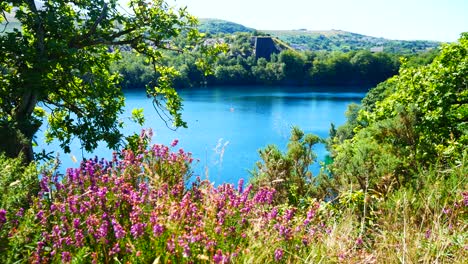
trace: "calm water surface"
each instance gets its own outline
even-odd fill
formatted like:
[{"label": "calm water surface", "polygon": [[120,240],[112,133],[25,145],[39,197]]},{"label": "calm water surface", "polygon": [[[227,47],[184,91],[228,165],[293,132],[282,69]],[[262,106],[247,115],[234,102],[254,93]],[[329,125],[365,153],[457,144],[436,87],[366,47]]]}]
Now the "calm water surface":
[{"label": "calm water surface", "polygon": [[[124,135],[145,128],[152,128],[154,133],[153,143],[162,143],[168,145],[175,139],[179,139],[179,144],[174,151],[180,148],[193,153],[193,157],[198,160],[193,167],[195,174],[219,184],[225,182],[235,183],[241,178],[249,178],[249,172],[254,166],[255,162],[259,160],[258,150],[269,144],[277,144],[283,151],[286,147],[292,125],[297,125],[307,133],[313,133],[321,137],[327,137],[331,122],[338,126],[345,122],[344,113],[349,103],[354,102],[359,103],[365,94],[365,89],[360,92],[348,92],[352,88],[301,87],[211,87],[207,88],[187,89],[179,92],[184,100],[183,118],[188,124],[188,129],[180,128],[176,131],[172,131],[165,126],[153,109],[151,100],[147,99],[143,90],[126,92],[126,111],[122,118],[127,120],[133,108],[144,108],[146,122],[143,128],[129,122],[125,128]],[[89,158],[95,155],[106,158],[110,158],[112,152],[105,148],[103,143],[93,154],[81,152],[79,142],[73,142],[71,154],[61,154],[63,172],[68,167],[75,167],[79,165],[73,162],[72,156],[79,160],[83,157]],[[323,160],[326,154],[325,146],[318,146],[314,149],[318,156],[318,161]],[[48,151],[59,150],[57,142],[45,147]],[[38,142],[43,141],[43,135],[39,135]],[[316,174],[319,170],[318,165],[313,170]]]}]

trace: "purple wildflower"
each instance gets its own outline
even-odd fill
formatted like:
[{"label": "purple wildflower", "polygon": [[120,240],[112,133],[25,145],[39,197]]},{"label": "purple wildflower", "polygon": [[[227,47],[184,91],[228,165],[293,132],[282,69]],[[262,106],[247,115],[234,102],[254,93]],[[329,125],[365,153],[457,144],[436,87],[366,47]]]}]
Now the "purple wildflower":
[{"label": "purple wildflower", "polygon": [[358,237],[356,240],[356,244],[358,245],[362,245],[363,244],[363,240],[362,237]]},{"label": "purple wildflower", "polygon": [[218,249],[216,253],[213,257],[214,264],[215,263],[223,263],[224,258],[222,253],[221,249]]},{"label": "purple wildflower", "polygon": [[126,233],[120,224],[114,219],[113,218],[112,223],[114,232],[117,239],[121,239],[121,238],[125,237]]},{"label": "purple wildflower", "polygon": [[174,139],[172,143],[171,144],[172,147],[175,147],[178,143],[178,139]]},{"label": "purple wildflower", "polygon": [[64,253],[63,251],[61,255],[62,259],[62,263],[67,263],[71,262],[71,256],[70,252],[64,251]]},{"label": "purple wildflower", "polygon": [[168,240],[166,244],[166,246],[167,250],[171,253],[174,253],[175,248],[175,244],[173,239],[172,238]]},{"label": "purple wildflower", "polygon": [[6,224],[6,210],[4,209],[0,209],[0,228],[5,222]]},{"label": "purple wildflower", "polygon": [[244,181],[244,180],[242,177],[238,182],[238,191],[241,195],[243,193]]},{"label": "purple wildflower", "polygon": [[23,217],[24,213],[24,209],[22,208],[21,208],[17,211],[16,216],[19,217]]},{"label": "purple wildflower", "polygon": [[183,252],[183,256],[186,257],[190,257],[191,255],[191,250],[189,246],[187,245],[189,244],[185,244],[183,248],[184,248]]},{"label": "purple wildflower", "polygon": [[276,207],[274,207],[268,215],[268,220],[270,220],[270,221],[276,218],[276,217],[278,213],[278,208]]},{"label": "purple wildflower", "polygon": [[134,238],[137,238],[143,235],[144,233],[144,229],[146,228],[146,224],[141,223],[137,223],[137,224],[132,225],[131,229],[131,233]]},{"label": "purple wildflower", "polygon": [[75,229],[78,229],[80,225],[80,219],[79,218],[75,218],[73,221],[73,225]]},{"label": "purple wildflower", "polygon": [[120,252],[120,247],[119,243],[115,243],[110,252],[109,253],[110,256],[117,254]]},{"label": "purple wildflower", "polygon": [[277,248],[274,252],[274,256],[276,261],[280,261],[282,258],[284,254],[284,252],[281,248]]},{"label": "purple wildflower", "polygon": [[108,231],[108,223],[107,221],[103,221],[98,230],[98,237],[103,238],[107,237]]},{"label": "purple wildflower", "polygon": [[155,237],[157,237],[161,235],[164,231],[164,227],[163,226],[159,224],[155,224],[153,227],[153,233]]},{"label": "purple wildflower", "polygon": [[430,238],[431,234],[432,233],[430,229],[427,229],[426,233],[425,231],[425,238],[428,239]]},{"label": "purple wildflower", "polygon": [[293,208],[286,210],[285,217],[286,220],[289,221],[292,219],[295,213],[295,209]]},{"label": "purple wildflower", "polygon": [[75,233],[75,245],[78,247],[82,247],[84,242],[84,236],[81,230],[76,230]]}]

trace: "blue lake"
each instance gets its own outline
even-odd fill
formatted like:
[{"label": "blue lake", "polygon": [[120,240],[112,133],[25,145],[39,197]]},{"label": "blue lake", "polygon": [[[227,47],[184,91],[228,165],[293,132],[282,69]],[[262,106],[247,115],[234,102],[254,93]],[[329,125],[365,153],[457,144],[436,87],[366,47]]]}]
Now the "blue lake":
[{"label": "blue lake", "polygon": [[[233,86],[229,87],[217,87],[185,89],[178,92],[184,100],[183,118],[188,124],[188,128],[180,128],[175,131],[168,129],[153,108],[152,101],[146,97],[144,90],[126,92],[126,108],[122,118],[127,121],[133,108],[143,108],[147,123],[142,127],[128,121],[123,133],[127,135],[145,128],[152,128],[154,133],[153,143],[162,143],[168,145],[176,138],[180,141],[174,152],[180,148],[192,153],[196,161],[193,167],[194,173],[203,179],[207,178],[217,184],[225,182],[235,183],[241,178],[247,179],[250,175],[248,171],[254,168],[255,162],[259,160],[258,150],[269,144],[275,144],[285,150],[292,126],[299,126],[305,133],[313,133],[321,137],[327,138],[331,122],[338,126],[345,122],[344,114],[348,104],[352,102],[359,103],[367,90],[347,87],[240,87]],[[96,156],[110,159],[112,151],[106,149],[104,144],[92,153],[83,152],[77,140],[71,145],[72,153],[68,154],[61,153],[62,169],[79,166],[75,161]],[[61,151],[55,141],[49,145],[43,145],[43,135],[39,134],[37,140],[40,145],[36,150]],[[323,145],[314,148],[318,156],[318,161],[323,160],[327,153]],[[319,170],[318,164],[312,169],[315,175]]]}]

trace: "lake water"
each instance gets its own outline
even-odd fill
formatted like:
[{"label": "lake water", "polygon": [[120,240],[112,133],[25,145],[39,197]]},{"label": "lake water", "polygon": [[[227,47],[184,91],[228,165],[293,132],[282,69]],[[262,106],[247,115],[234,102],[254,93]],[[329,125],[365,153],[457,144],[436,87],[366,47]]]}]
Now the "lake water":
[{"label": "lake water", "polygon": [[[259,159],[258,150],[269,144],[275,144],[284,150],[286,146],[292,126],[299,126],[305,133],[313,133],[321,137],[327,138],[331,122],[338,126],[345,122],[344,113],[349,103],[354,102],[359,103],[365,94],[366,90],[348,87],[234,87],[216,87],[189,89],[178,91],[184,101],[183,119],[188,123],[188,128],[179,128],[176,132],[168,129],[153,109],[152,101],[146,97],[144,90],[126,92],[126,111],[122,118],[130,117],[132,108],[144,108],[146,122],[143,127],[130,123],[125,127],[124,135],[145,128],[152,128],[154,133],[153,143],[162,143],[168,145],[175,139],[180,140],[177,147],[193,153],[193,157],[198,160],[193,167],[195,174],[219,184],[225,182],[235,183],[241,178],[248,179],[250,170]],[[59,154],[62,161],[62,172],[65,168],[78,166],[73,157],[79,160],[83,157],[89,158],[95,155],[110,159],[111,151],[102,146],[92,153],[83,153],[78,142],[74,142],[71,147],[72,154]],[[323,160],[327,153],[323,145],[314,148],[319,160]],[[60,150],[57,143],[45,147],[47,151]],[[313,168],[315,175],[320,169],[316,164]],[[38,137],[39,144],[44,139],[41,133]]]}]

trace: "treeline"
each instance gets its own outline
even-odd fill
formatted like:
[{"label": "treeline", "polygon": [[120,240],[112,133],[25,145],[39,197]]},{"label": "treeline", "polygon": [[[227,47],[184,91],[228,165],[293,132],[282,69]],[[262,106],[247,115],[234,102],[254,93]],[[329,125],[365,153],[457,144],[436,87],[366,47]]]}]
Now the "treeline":
[{"label": "treeline", "polygon": [[[323,51],[297,51],[290,49],[284,49],[277,54],[273,54],[269,60],[255,57],[253,43],[253,34],[247,33],[238,33],[234,34],[219,34],[209,37],[205,43],[211,46],[215,43],[226,43],[229,47],[228,52],[221,55],[213,66],[212,75],[205,76],[205,71],[197,67],[197,61],[198,53],[182,54],[170,51],[168,58],[163,63],[178,70],[181,74],[174,77],[173,84],[177,87],[194,87],[202,85],[335,85],[361,85],[374,86],[399,72],[401,54],[387,53],[383,52],[373,53],[367,50],[344,52],[335,51],[331,52]],[[123,53],[123,60],[114,66],[114,70],[119,72],[123,77],[123,87],[128,89],[144,87],[148,83],[157,79],[152,68],[141,59],[130,53]],[[403,56],[408,59],[410,65],[424,65],[431,62],[437,53],[437,49],[429,52]]]}]

